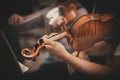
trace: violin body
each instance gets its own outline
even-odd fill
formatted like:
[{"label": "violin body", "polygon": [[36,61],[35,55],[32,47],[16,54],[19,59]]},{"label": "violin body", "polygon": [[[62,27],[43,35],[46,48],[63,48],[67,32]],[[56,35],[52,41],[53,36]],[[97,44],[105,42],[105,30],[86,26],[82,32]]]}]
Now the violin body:
[{"label": "violin body", "polygon": [[100,40],[101,38],[102,37],[106,35],[112,34],[113,32],[112,33],[113,29],[112,30],[113,26],[112,27],[113,23],[112,20],[113,16],[109,14],[102,15],[96,14],[88,14],[77,18],[72,24],[69,32],[70,32],[71,35],[73,39],[71,40],[69,40],[69,42],[74,50],[75,50],[79,51],[84,50],[93,46],[96,42]]}]

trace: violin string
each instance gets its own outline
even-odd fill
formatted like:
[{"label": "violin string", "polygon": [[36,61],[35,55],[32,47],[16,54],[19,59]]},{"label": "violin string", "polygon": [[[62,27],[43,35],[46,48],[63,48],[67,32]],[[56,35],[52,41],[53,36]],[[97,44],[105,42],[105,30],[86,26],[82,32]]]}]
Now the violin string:
[{"label": "violin string", "polygon": [[55,36],[59,35],[59,34],[64,32],[68,30],[63,30],[65,31],[60,31],[60,32],[49,37],[47,38],[49,39]]}]

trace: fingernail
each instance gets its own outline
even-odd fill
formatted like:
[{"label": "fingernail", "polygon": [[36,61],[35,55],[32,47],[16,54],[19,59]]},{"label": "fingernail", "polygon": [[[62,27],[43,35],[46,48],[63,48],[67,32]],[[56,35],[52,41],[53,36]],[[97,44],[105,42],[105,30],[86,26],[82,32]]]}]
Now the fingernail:
[{"label": "fingernail", "polygon": [[39,41],[40,45],[44,42],[43,39],[40,39]]},{"label": "fingernail", "polygon": [[47,48],[45,47],[47,46],[43,46],[43,49]]},{"label": "fingernail", "polygon": [[35,49],[37,49],[39,45],[37,43],[34,45]]}]

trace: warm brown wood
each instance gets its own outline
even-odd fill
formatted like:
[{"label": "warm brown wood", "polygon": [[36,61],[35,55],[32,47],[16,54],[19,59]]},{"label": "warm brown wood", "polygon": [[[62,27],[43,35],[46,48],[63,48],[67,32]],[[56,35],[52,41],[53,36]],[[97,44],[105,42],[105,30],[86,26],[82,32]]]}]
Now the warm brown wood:
[{"label": "warm brown wood", "polygon": [[112,20],[113,16],[109,14],[102,15],[96,14],[89,14],[85,15],[81,17],[78,18],[73,24],[70,30],[71,34],[73,38],[74,39],[70,42],[72,47],[73,47],[73,49],[78,51],[83,50],[87,48],[92,47],[95,42],[97,41],[103,36],[107,35],[112,34],[112,27],[113,29],[112,24]]},{"label": "warm brown wood", "polygon": [[[77,51],[84,50],[84,49],[92,47],[94,45],[96,41],[100,41],[98,40],[103,36],[108,35],[112,33],[112,21],[111,21],[113,17],[114,16],[112,16],[109,14],[102,15],[96,14],[89,14],[79,17],[74,21],[73,22],[73,23],[68,30],[66,30],[55,35],[49,37],[49,39],[53,40],[57,40],[62,38],[65,37],[69,40],[68,41],[71,45],[73,49]],[[39,53],[41,49],[44,44],[45,43],[40,44],[40,42],[35,49],[34,46],[32,50],[28,48],[23,49],[21,53],[24,57],[31,59],[36,57]]]}]

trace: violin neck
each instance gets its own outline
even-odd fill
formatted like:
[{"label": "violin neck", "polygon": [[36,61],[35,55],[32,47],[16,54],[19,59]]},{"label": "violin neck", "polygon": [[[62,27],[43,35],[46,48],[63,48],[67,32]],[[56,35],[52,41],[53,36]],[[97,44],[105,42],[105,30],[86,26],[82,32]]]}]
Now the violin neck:
[{"label": "violin neck", "polygon": [[49,37],[48,39],[53,40],[58,40],[63,38],[66,37],[67,33],[67,31],[62,31],[64,32],[58,33]]}]

